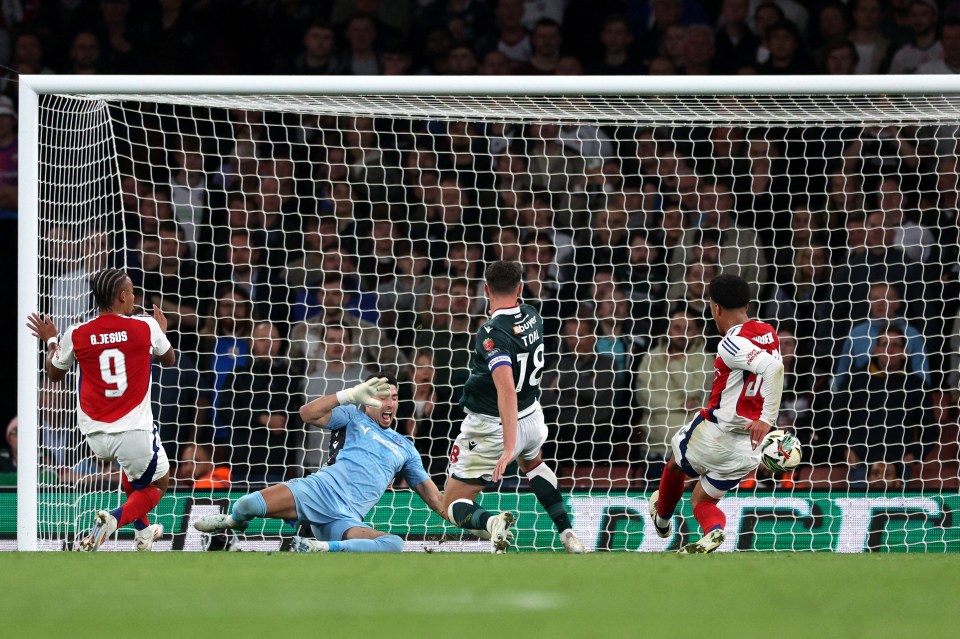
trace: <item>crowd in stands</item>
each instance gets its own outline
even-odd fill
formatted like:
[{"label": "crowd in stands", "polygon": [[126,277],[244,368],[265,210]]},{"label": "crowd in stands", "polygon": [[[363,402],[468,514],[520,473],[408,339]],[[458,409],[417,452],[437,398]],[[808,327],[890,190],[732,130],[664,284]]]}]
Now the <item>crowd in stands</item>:
[{"label": "crowd in stands", "polygon": [[[336,392],[379,370],[401,379],[400,430],[413,438],[434,477],[445,473],[447,449],[462,414],[457,403],[478,327],[484,320],[482,269],[490,259],[515,259],[524,265],[524,298],[543,314],[548,346],[541,386],[551,434],[546,454],[557,461],[566,486],[634,485],[659,476],[670,438],[707,399],[718,338],[706,299],[706,284],[720,272],[738,273],[754,285],[753,315],[777,326],[787,375],[779,427],[796,430],[809,456],[796,482],[859,488],[959,486],[957,427],[960,284],[956,132],[893,125],[796,128],[646,127],[372,118],[193,108],[126,112],[117,125],[121,172],[117,232],[78,235],[66,224],[43,228],[45,246],[61,269],[44,278],[47,298],[73,301],[57,305],[60,330],[90,312],[84,277],[108,265],[128,268],[145,309],[157,303],[168,316],[178,366],[154,371],[154,410],[179,482],[201,488],[270,483],[317,468],[335,454],[339,441],[301,424],[295,409],[308,398]],[[960,4],[914,0],[829,2],[652,0],[648,2],[475,0],[244,3],[103,0],[95,2],[23,3],[23,24],[9,26],[8,96],[17,72],[381,74],[491,74],[952,73],[960,70]],[[45,450],[65,483],[110,476],[110,467],[85,467],[67,458],[63,411],[44,410]],[[8,103],[0,101],[0,143]]]}]

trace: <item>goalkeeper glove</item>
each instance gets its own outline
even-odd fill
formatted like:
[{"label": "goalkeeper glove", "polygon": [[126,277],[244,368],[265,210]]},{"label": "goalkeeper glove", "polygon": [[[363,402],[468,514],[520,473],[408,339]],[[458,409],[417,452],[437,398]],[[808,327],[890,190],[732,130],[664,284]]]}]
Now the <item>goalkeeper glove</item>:
[{"label": "goalkeeper glove", "polygon": [[390,394],[390,385],[386,378],[374,378],[346,390],[340,391],[336,394],[338,400],[340,404],[363,404],[370,407],[379,408],[382,406],[381,401],[376,397],[388,397]]}]

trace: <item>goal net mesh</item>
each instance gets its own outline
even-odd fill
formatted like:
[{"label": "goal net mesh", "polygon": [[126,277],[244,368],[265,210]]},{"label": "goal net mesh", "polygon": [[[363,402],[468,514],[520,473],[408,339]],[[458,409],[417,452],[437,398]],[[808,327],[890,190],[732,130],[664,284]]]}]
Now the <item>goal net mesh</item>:
[{"label": "goal net mesh", "polygon": [[[656,538],[645,513],[674,436],[708,402],[719,338],[704,296],[706,283],[719,273],[738,273],[751,283],[751,315],[777,327],[787,374],[778,427],[798,434],[805,462],[793,474],[747,476],[721,503],[732,532],[722,550],[959,550],[949,513],[957,507],[957,147],[960,99],[952,96],[319,96],[49,95],[40,97],[39,309],[52,315],[60,330],[93,314],[88,278],[98,269],[116,265],[131,274],[142,308],[163,308],[178,357],[174,368],[153,367],[154,414],[174,479],[155,516],[169,532],[156,548],[200,549],[190,522],[250,490],[317,471],[341,442],[301,422],[296,411],[305,401],[350,387],[377,370],[398,375],[401,399],[394,426],[413,440],[429,473],[442,488],[477,329],[486,317],[482,278],[486,262],[513,259],[523,264],[523,300],[541,310],[548,353],[539,385],[550,433],[543,454],[556,471],[577,531],[591,549],[659,550],[676,547],[701,534],[685,498],[672,539]],[[94,458],[76,429],[76,372],[59,388],[41,383],[39,405],[39,534],[42,548],[67,548],[91,525],[93,510],[120,504],[119,468]],[[485,546],[441,521],[398,479],[366,520],[374,527],[404,535],[408,549],[471,550]],[[560,549],[553,526],[514,467],[499,490],[482,495],[484,506],[518,511],[517,548]],[[295,530],[276,521],[247,531],[244,548],[278,548]],[[105,547],[132,549],[132,529]]]}]

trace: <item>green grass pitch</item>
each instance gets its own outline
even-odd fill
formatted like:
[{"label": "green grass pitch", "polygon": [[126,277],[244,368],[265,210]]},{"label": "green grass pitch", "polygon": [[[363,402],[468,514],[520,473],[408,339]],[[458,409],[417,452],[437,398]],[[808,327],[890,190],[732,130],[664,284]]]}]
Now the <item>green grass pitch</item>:
[{"label": "green grass pitch", "polygon": [[580,557],[543,553],[506,555],[410,554],[393,555],[256,553],[160,553],[147,554],[4,553],[0,560],[0,637],[69,638],[120,636],[234,639],[240,637],[419,637],[498,637],[567,639],[573,637],[688,637],[698,639],[730,637],[871,637],[939,638],[960,636],[956,615],[960,594],[960,555],[856,555],[767,553],[699,556],[598,553]]}]

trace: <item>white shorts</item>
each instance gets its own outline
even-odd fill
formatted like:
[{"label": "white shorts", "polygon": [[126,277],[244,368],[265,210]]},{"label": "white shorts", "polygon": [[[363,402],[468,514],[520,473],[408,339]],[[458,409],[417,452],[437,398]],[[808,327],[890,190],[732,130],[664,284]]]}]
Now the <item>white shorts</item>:
[{"label": "white shorts", "polygon": [[687,476],[700,478],[701,485],[707,494],[718,499],[738,484],[743,477],[756,469],[760,462],[759,452],[754,450],[750,442],[749,434],[724,430],[714,423],[697,416],[691,424],[683,428],[674,435],[671,442],[674,457]]},{"label": "white shorts", "polygon": [[163,477],[169,470],[169,462],[156,430],[129,430],[114,433],[108,432],[89,433],[86,437],[87,442],[96,456],[104,460],[117,462],[136,490],[145,488],[155,481]]},{"label": "white shorts", "polygon": [[[462,423],[459,434],[451,451],[448,475],[456,479],[477,482],[481,481],[486,482],[492,481],[492,474],[495,466],[503,452],[503,437],[502,424],[499,418],[469,413]],[[543,411],[538,402],[523,412],[518,421],[517,439],[514,459],[529,461],[536,459],[547,437],[547,431]]]}]

